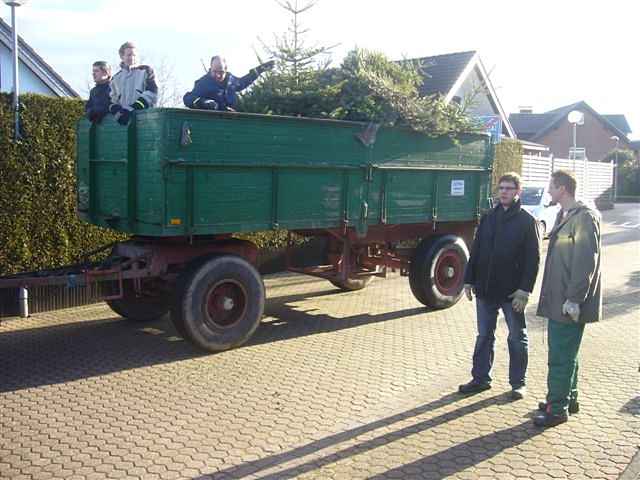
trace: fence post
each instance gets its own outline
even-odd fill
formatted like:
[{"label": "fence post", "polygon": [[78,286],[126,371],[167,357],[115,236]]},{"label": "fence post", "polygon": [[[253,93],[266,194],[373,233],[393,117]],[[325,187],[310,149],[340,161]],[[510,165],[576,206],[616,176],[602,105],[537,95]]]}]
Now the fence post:
[{"label": "fence post", "polygon": [[27,318],[29,315],[28,294],[28,290],[25,287],[20,287],[18,294],[20,314],[21,318]]}]

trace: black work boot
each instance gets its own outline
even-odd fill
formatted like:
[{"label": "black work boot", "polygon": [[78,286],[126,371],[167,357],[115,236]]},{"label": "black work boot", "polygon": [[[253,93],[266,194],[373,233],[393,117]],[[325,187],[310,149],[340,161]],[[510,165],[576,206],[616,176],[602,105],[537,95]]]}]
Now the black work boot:
[{"label": "black work boot", "polygon": [[522,399],[526,396],[527,390],[526,386],[523,385],[518,387],[512,388],[511,393],[510,395],[512,400],[518,400]]},{"label": "black work boot", "polygon": [[539,427],[545,427],[543,428],[553,427],[568,421],[568,415],[564,412],[560,414],[553,414],[545,412],[541,414],[534,417],[534,424]]},{"label": "black work boot", "polygon": [[[575,401],[570,401],[568,406],[568,410],[569,414],[575,414],[579,413],[580,408],[579,407],[579,402]],[[547,403],[545,402],[539,402],[538,407],[539,410],[543,412],[547,410]]]},{"label": "black work boot", "polygon": [[459,393],[465,394],[469,394],[478,393],[490,389],[491,385],[488,383],[481,383],[473,380],[468,383],[459,386]]}]

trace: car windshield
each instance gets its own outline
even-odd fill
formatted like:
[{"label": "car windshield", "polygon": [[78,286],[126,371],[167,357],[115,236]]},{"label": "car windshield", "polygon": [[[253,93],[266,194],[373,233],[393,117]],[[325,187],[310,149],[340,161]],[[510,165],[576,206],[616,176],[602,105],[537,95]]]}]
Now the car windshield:
[{"label": "car windshield", "polygon": [[544,193],[544,187],[525,187],[522,192],[521,199],[521,205],[539,205],[541,201],[542,197]]}]

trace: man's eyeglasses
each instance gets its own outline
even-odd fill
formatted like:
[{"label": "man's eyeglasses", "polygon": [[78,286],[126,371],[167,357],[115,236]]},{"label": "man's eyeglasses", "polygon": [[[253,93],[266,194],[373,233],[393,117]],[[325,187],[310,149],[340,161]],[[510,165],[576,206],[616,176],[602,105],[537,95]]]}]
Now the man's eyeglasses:
[{"label": "man's eyeglasses", "polygon": [[499,185],[498,190],[503,191],[507,191],[516,190],[516,187],[506,186],[500,186]]}]

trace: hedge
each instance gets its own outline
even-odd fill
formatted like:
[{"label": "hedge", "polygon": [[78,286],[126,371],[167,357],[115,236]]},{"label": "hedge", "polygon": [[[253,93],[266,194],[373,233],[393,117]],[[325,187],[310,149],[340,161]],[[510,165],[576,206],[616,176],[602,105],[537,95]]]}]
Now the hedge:
[{"label": "hedge", "polygon": [[17,142],[13,142],[14,120],[11,102],[12,96],[8,94],[0,94],[0,275],[64,265],[71,263],[82,254],[107,243],[122,239],[122,235],[81,222],[76,218],[75,181],[75,124],[84,112],[82,100],[54,98],[33,94],[21,96],[21,130],[23,138]]},{"label": "hedge", "polygon": [[494,193],[497,194],[498,179],[505,173],[510,172],[515,172],[522,175],[523,159],[523,148],[521,143],[517,140],[503,139],[500,143],[495,146],[495,154],[492,178],[492,188]]}]

